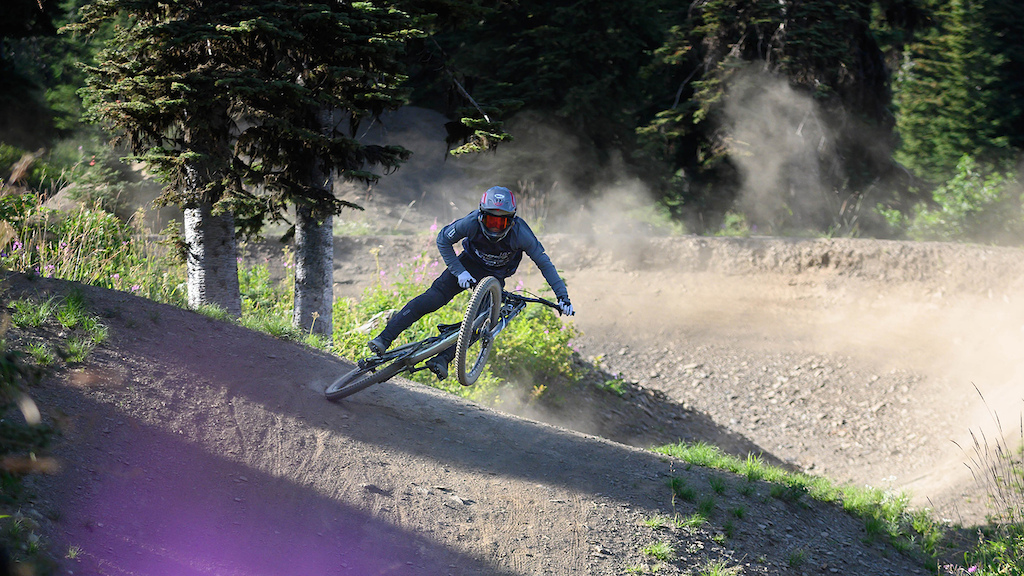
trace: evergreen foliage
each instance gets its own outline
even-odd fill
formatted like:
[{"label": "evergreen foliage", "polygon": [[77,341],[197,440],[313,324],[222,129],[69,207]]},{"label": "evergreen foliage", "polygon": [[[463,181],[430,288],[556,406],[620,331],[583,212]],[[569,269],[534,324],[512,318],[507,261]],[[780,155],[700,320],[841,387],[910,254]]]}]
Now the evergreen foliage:
[{"label": "evergreen foliage", "polygon": [[993,53],[999,55],[998,82],[992,89],[996,92],[993,101],[1002,114],[1001,135],[1006,135],[1008,143],[1016,152],[1024,148],[1024,3],[1013,0],[987,0],[983,6],[984,28]]},{"label": "evergreen foliage", "polygon": [[[360,109],[355,115],[336,114],[327,132],[309,112],[339,86],[301,84],[319,70],[310,58],[321,58],[333,71],[353,70],[378,57],[389,63],[370,74],[379,86],[348,84],[377,100],[381,110],[409,102],[446,110],[449,148],[455,153],[491,150],[511,138],[507,122],[521,111],[567,133],[580,143],[581,164],[562,185],[586,192],[608,175],[602,168],[625,167],[646,180],[676,218],[685,218],[690,230],[714,232],[727,213],[741,214],[763,230],[763,217],[736,202],[750,175],[737,159],[756,150],[736,149],[735,128],[726,112],[731,90],[754,69],[817,103],[813,119],[825,137],[814,170],[823,206],[809,213],[788,201],[775,212],[793,214],[771,224],[854,233],[882,233],[863,218],[847,227],[842,208],[880,202],[899,208],[913,204],[908,186],[924,187],[918,177],[937,185],[952,174],[964,153],[983,163],[1013,159],[1024,142],[1024,4],[1010,0],[712,0],[681,4],[658,0],[504,3],[446,0],[308,4],[266,0],[239,5],[225,0],[185,0],[161,4],[151,0],[10,1],[4,4],[2,64],[12,73],[0,76],[0,96],[10,117],[41,119],[32,133],[7,132],[6,141],[31,150],[77,125],[78,105],[73,92],[83,78],[68,62],[90,62],[104,31],[115,17],[75,25],[98,33],[91,45],[72,37],[50,38],[53,26],[118,5],[145,12],[163,6],[182,18],[146,24],[161,48],[139,58],[121,57],[126,82],[115,89],[141,96],[121,99],[120,113],[160,121],[157,112],[203,106],[189,131],[155,130],[160,142],[137,154],[180,173],[186,159],[177,152],[187,134],[204,126],[229,136],[190,157],[211,178],[194,194],[221,198],[221,207],[238,211],[241,227],[254,232],[265,218],[276,218],[296,199],[318,205],[317,214],[344,209],[302,181],[312,157],[346,177],[371,180],[399,165],[400,150],[360,150],[341,143],[352,134],[351,125],[372,117],[376,106],[358,98],[347,101]],[[325,48],[338,46],[338,38],[315,23],[325,6],[350,39],[377,38],[344,58]],[[320,55],[302,47],[295,34],[317,38]],[[201,43],[218,48],[202,61]],[[356,22],[377,22],[377,30],[359,29]],[[407,70],[409,93],[397,88]],[[218,165],[211,161],[216,154],[233,159]],[[166,71],[153,67],[163,52]],[[24,107],[31,100],[42,103],[34,112]],[[117,98],[103,100],[113,114]],[[260,184],[259,195],[241,185]],[[263,139],[281,142],[280,146],[262,146]],[[196,26],[186,39],[184,26]],[[53,119],[38,115],[46,107]]]},{"label": "evergreen foliage", "polygon": [[[525,0],[500,5],[484,20],[472,26],[438,35],[438,42],[451,57],[455,67],[466,75],[466,87],[482,101],[489,103],[505,113],[521,106],[540,113],[549,122],[583,139],[601,160],[607,161],[615,150],[632,150],[633,130],[645,99],[639,71],[661,40],[661,18],[664,2],[657,0],[634,0],[630,2],[606,2],[599,0],[579,2]],[[586,173],[579,186],[586,188],[594,184],[593,173]]]},{"label": "evergreen foliage", "polygon": [[[245,4],[212,0],[192,0],[165,7],[162,3],[100,0],[84,8],[81,23],[69,26],[69,30],[96,30],[103,23],[131,16],[117,27],[114,37],[101,54],[99,64],[87,68],[90,77],[86,90],[91,119],[106,123],[119,132],[119,139],[168,184],[160,202],[185,206],[210,201],[238,214],[243,230],[256,233],[267,216],[279,217],[291,201],[311,202],[323,214],[335,213],[345,205],[308,184],[313,158],[318,158],[325,173],[336,171],[344,178],[371,180],[378,176],[364,168],[374,164],[393,169],[407,153],[398,147],[363,146],[354,137],[361,122],[403,102],[397,58],[405,40],[411,33],[401,12],[364,3],[311,4],[296,2],[253,2]],[[320,115],[323,110],[339,110],[326,131],[321,128]],[[258,196],[242,186],[246,183],[258,184],[265,195]]]},{"label": "evergreen foliage", "polygon": [[403,103],[399,55],[412,31],[401,11],[366,3],[311,4],[298,1],[237,3],[219,0],[189,0],[173,3],[98,0],[84,8],[81,22],[67,27],[73,31],[95,31],[108,22],[115,22],[114,35],[89,71],[85,93],[91,119],[112,126],[118,139],[167,184],[159,203],[179,205],[185,212],[185,241],[189,248],[189,297],[191,305],[217,304],[231,313],[241,313],[236,278],[229,266],[234,260],[234,232],[257,234],[267,219],[282,219],[290,206],[297,206],[305,229],[352,205],[336,200],[329,183],[333,173],[347,179],[371,181],[377,177],[368,167],[394,168],[409,154],[401,147],[365,145],[355,137],[361,123]]},{"label": "evergreen foliage", "polygon": [[[644,73],[651,78],[670,77],[680,84],[670,99],[663,93],[657,101],[673,103],[636,130],[644,152],[668,164],[669,175],[664,193],[680,212],[695,209],[702,220],[692,227],[707,230],[708,218],[715,225],[733,205],[740,185],[734,147],[735,138],[726,109],[730,91],[753,70],[765,76],[754,84],[769,81],[771,74],[791,85],[798,93],[813,97],[820,111],[815,118],[827,137],[817,153],[822,192],[838,197],[824,205],[852,205],[873,179],[892,170],[888,153],[892,142],[888,76],[882,52],[870,28],[884,10],[868,0],[770,3],[751,0],[708,0],[675,15],[665,41]],[[841,214],[809,214],[803,218],[813,227],[824,228]],[[795,223],[801,223],[800,206],[788,206]],[[793,187],[783,182],[779,188]]]},{"label": "evergreen foliage", "polygon": [[928,31],[920,41],[909,46],[896,82],[898,119],[898,127],[902,142],[896,156],[899,161],[924,177],[937,182],[952,174],[962,155],[988,160],[1004,157],[1009,144],[1005,129],[1013,112],[1000,104],[1000,71],[1007,59],[993,50],[990,34],[984,26],[984,0],[950,0],[936,15],[937,25]]},{"label": "evergreen foliage", "polygon": [[379,177],[371,167],[393,170],[410,154],[399,146],[365,145],[357,140],[359,125],[405,103],[406,91],[398,86],[404,78],[400,60],[406,40],[416,34],[403,12],[367,3],[313,5],[301,2],[274,2],[272,6],[245,6],[229,18],[238,24],[223,27],[236,51],[227,58],[234,69],[221,85],[233,98],[232,108],[248,126],[238,135],[236,153],[250,160],[246,177],[266,190],[267,197],[256,199],[280,218],[290,204],[310,205],[319,219],[352,205],[336,200],[329,189],[311,182],[313,170],[328,175],[335,173],[343,179],[371,182]]}]

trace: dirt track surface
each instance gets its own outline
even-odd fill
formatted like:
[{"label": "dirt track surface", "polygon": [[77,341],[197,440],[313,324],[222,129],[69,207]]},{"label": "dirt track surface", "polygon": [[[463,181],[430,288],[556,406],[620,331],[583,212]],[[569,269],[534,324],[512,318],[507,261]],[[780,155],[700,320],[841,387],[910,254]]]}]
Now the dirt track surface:
[{"label": "dirt track surface", "polygon": [[[972,456],[971,432],[997,438],[996,416],[1011,435],[1024,407],[1024,300],[1024,251],[952,244],[839,239],[799,240],[759,238],[651,238],[546,236],[545,247],[564,273],[579,314],[573,321],[585,333],[578,343],[581,354],[657,395],[653,403],[676,416],[678,406],[693,425],[681,431],[684,439],[716,442],[742,437],[732,450],[742,455],[753,446],[800,469],[841,482],[910,492],[916,505],[936,509],[942,517],[964,524],[982,522],[987,511],[965,462]],[[354,295],[373,278],[375,266],[391,266],[387,256],[429,250],[430,238],[387,240],[369,237],[342,241],[337,250],[346,255],[345,290]],[[577,414],[563,424],[641,446],[674,439],[663,433],[609,435],[601,413],[588,420]],[[530,286],[540,286],[536,271],[527,263],[520,269]],[[648,428],[665,427],[666,418],[654,418]],[[357,258],[357,254],[376,251],[377,260]],[[556,422],[559,414],[535,415]]]},{"label": "dirt track surface", "polygon": [[[747,493],[746,479],[695,469],[635,447],[673,439],[716,440],[736,452],[759,448],[769,457],[839,481],[913,489],[917,497],[941,504],[947,516],[984,513],[965,505],[960,494],[972,491],[953,441],[989,421],[970,382],[981,387],[991,405],[1020,411],[1020,312],[1021,254],[1015,251],[871,242],[655,239],[625,249],[588,238],[548,237],[545,244],[568,279],[582,331],[581,354],[639,384],[616,411],[599,408],[528,414],[561,427],[494,411],[397,378],[335,405],[322,399],[322,388],[350,365],[343,360],[185,311],[119,293],[83,287],[89,302],[110,327],[110,339],[85,366],[48,383],[36,400],[65,432],[55,454],[65,463],[60,476],[31,480],[40,495],[27,512],[46,526],[58,552],[77,546],[77,559],[64,561],[62,574],[288,574],[580,574],[609,575],[660,564],[660,574],[684,574],[718,560],[747,574],[924,574],[920,566],[882,543],[864,543],[864,525],[831,506],[772,498],[762,483]],[[339,238],[339,294],[356,292],[376,274],[377,262],[400,261],[429,238]],[[711,521],[698,530],[652,528],[643,522],[659,515],[693,515],[698,503],[672,499],[669,480],[678,477],[714,503]],[[68,290],[67,283],[9,277],[8,292],[53,295]],[[674,544],[675,559],[661,563],[642,551],[660,540]],[[716,476],[726,481],[722,494],[711,488]],[[525,282],[538,281],[524,263]]]}]

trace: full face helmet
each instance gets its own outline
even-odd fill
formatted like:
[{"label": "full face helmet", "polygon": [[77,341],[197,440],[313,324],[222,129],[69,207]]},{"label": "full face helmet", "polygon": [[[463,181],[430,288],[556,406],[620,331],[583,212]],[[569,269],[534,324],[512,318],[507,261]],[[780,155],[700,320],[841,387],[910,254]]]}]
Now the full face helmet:
[{"label": "full face helmet", "polygon": [[511,228],[516,212],[516,203],[514,195],[509,189],[499,186],[495,186],[486,190],[481,198],[478,219],[480,223],[482,232],[493,242],[497,242],[506,236]]}]

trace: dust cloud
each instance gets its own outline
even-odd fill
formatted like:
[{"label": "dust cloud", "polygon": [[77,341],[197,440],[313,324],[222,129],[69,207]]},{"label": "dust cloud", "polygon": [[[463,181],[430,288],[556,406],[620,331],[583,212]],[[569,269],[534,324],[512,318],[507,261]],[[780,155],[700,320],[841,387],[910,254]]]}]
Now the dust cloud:
[{"label": "dust cloud", "polygon": [[828,210],[820,170],[820,158],[833,148],[833,137],[823,122],[817,105],[809,96],[796,92],[785,79],[751,69],[739,75],[729,87],[725,109],[728,149],[742,176],[742,186],[736,202],[737,210],[748,215],[752,223],[768,226],[768,234],[788,220],[797,225],[818,223]]},{"label": "dust cloud", "polygon": [[[339,190],[341,197],[353,199],[360,204],[388,203],[407,207],[390,215],[396,221],[404,215],[405,230],[420,234],[436,221],[442,225],[464,215],[475,208],[482,190],[495,185],[507,186],[517,194],[519,213],[538,234],[583,234],[600,238],[624,234],[645,236],[675,233],[682,230],[662,213],[649,189],[637,178],[630,176],[623,160],[614,154],[601,163],[592,149],[558,126],[557,121],[529,112],[521,113],[507,124],[514,141],[499,146],[495,152],[454,157],[447,155],[443,126],[447,119],[438,112],[414,107],[406,107],[385,116],[362,135],[366,143],[402,145],[413,152],[411,160],[393,173],[383,177],[368,190],[360,184],[345,184]],[[353,213],[341,217],[362,218],[361,214]]]},{"label": "dust cloud", "polygon": [[[613,158],[604,170],[579,142],[539,116],[523,117],[510,127],[517,139],[492,153],[445,159],[442,116],[430,111],[409,109],[387,121],[379,135],[413,150],[412,162],[374,185],[365,216],[390,230],[419,235],[430,251],[429,228],[469,213],[485,187],[504,184],[519,193],[520,213],[538,233],[568,283],[578,313],[572,323],[585,333],[582,356],[620,349],[626,341],[651,350],[672,346],[678,357],[692,363],[700,354],[717,354],[700,360],[730,368],[734,356],[758,369],[772,370],[779,354],[839,356],[853,373],[885,377],[891,371],[913,372],[908,390],[885,390],[851,379],[846,395],[827,411],[861,413],[883,399],[892,407],[873,415],[855,461],[834,437],[816,436],[802,447],[781,448],[770,425],[744,431],[754,441],[797,461],[811,458],[829,470],[845,471],[858,482],[871,483],[891,475],[899,477],[899,486],[919,495],[946,494],[972,482],[962,447],[970,447],[972,431],[994,440],[997,420],[1012,435],[1024,402],[1024,284],[1018,251],[959,245],[849,239],[711,238],[677,234],[660,219],[650,192]],[[728,105],[734,138],[729,142],[745,180],[738,207],[769,223],[788,218],[818,218],[829,209],[819,167],[829,165],[833,137],[813,101],[777,81],[754,74],[737,82]],[[521,414],[584,431],[597,431],[603,414],[575,414],[571,423],[558,413],[541,414],[526,382],[515,395],[502,399],[504,406],[523,406]],[[387,265],[409,257],[405,240],[396,239],[375,257]],[[528,261],[515,277],[533,291],[542,288],[543,280]],[[655,370],[637,355],[634,378],[641,379]],[[598,183],[585,190],[572,187],[583,174]],[[817,413],[800,414],[796,404],[793,417],[816,423]],[[729,402],[719,405],[721,421],[730,421]],[[897,446],[904,456],[894,457],[881,446]],[[365,282],[372,282],[377,261],[371,261]],[[657,385],[679,386],[662,376]],[[417,139],[424,125],[435,131]],[[354,283],[344,288],[354,292],[364,284]]]}]

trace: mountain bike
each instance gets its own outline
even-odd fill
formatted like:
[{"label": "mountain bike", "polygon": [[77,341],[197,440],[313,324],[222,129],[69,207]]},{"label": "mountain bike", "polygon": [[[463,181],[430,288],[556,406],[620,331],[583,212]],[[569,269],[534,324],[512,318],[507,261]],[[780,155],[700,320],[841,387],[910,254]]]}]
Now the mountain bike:
[{"label": "mountain bike", "polygon": [[482,373],[497,336],[531,303],[546,305],[561,313],[558,304],[547,300],[504,291],[499,281],[493,277],[486,277],[477,283],[471,296],[461,323],[438,325],[438,334],[419,341],[402,345],[384,353],[359,360],[355,368],[329,385],[324,393],[328,400],[339,400],[404,372],[411,374],[428,368],[420,363],[456,346],[456,372],[459,383],[464,386],[473,385]]}]

